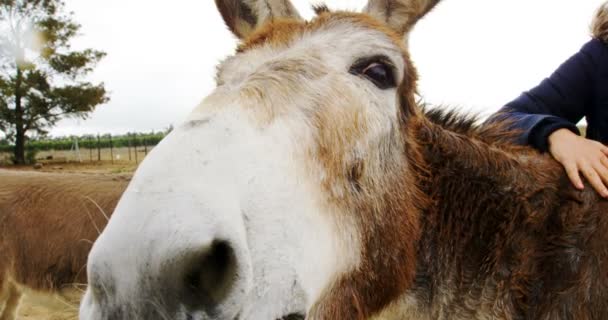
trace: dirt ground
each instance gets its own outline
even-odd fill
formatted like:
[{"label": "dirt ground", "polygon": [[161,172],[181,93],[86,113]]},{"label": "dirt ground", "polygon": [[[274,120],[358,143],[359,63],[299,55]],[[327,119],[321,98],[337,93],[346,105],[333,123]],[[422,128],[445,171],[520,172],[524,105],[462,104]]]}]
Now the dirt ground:
[{"label": "dirt ground", "polygon": [[[81,291],[75,291],[70,293],[69,298],[51,298],[50,301],[46,300],[42,303],[34,297],[26,295],[22,300],[19,307],[18,320],[69,320],[78,319],[78,308]],[[104,162],[63,163],[59,163],[43,165],[42,168],[36,169],[32,166],[3,166],[2,169],[25,171],[51,172],[58,173],[79,173],[109,175],[127,175],[134,172],[138,165],[133,162],[123,161],[115,161],[113,165],[110,161],[102,161]]]},{"label": "dirt ground", "polygon": [[41,167],[36,168],[32,165],[16,166],[0,166],[0,169],[16,170],[21,171],[35,171],[42,172],[65,173],[76,173],[99,174],[124,174],[133,173],[137,167],[137,163],[126,161],[115,161],[112,163],[109,161],[102,161],[100,162],[81,162],[83,163],[75,162],[63,163],[41,164]]}]

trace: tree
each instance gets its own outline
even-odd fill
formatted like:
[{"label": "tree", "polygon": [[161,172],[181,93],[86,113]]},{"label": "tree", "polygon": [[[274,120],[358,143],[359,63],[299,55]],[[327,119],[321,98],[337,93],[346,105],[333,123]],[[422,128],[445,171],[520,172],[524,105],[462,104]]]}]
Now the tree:
[{"label": "tree", "polygon": [[71,13],[66,13],[64,2],[60,0],[0,0],[0,128],[15,145],[14,152],[15,164],[25,164],[25,144],[28,135],[35,134],[43,135],[63,117],[76,117],[85,119],[96,106],[109,100],[103,83],[93,84],[83,80],[84,76],[91,72],[97,63],[105,56],[104,52],[91,49],[78,51],[71,48],[70,42],[78,33],[80,25],[74,22]]}]

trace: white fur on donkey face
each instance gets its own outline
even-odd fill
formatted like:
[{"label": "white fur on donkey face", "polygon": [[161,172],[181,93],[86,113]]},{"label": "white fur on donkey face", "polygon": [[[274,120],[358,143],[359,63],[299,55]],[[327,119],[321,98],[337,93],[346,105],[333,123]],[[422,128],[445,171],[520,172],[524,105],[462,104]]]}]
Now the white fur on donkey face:
[{"label": "white fur on donkey face", "polygon": [[[217,89],[190,116],[185,124],[177,128],[146,158],[120,202],[109,224],[92,249],[88,268],[90,285],[81,308],[81,318],[86,319],[121,317],[192,319],[277,319],[292,313],[304,313],[337,276],[358,267],[361,251],[356,221],[339,205],[329,200],[321,185],[329,172],[316,157],[317,129],[309,115],[321,112],[320,108],[336,109],[329,115],[360,113],[364,134],[347,146],[362,157],[366,157],[367,148],[396,125],[397,99],[396,89],[380,90],[366,79],[349,73],[350,66],[358,59],[383,54],[395,65],[397,77],[401,77],[404,68],[400,50],[381,32],[348,23],[337,23],[307,34],[284,48],[260,47],[229,58],[219,68]],[[184,275],[191,271],[193,253],[204,257],[218,241],[229,244],[234,256],[234,273],[229,275],[229,287],[223,293],[200,305],[185,298]]]}]

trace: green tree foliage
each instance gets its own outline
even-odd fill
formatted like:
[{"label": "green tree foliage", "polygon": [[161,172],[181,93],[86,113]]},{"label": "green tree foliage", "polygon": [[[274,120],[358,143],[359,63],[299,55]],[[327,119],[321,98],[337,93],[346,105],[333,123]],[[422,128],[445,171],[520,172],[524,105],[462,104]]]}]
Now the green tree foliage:
[{"label": "green tree foliage", "polygon": [[73,117],[86,118],[95,107],[110,100],[102,83],[94,84],[81,79],[91,72],[97,63],[105,56],[104,52],[88,49],[77,51],[70,48],[70,42],[78,33],[80,26],[72,20],[72,14],[65,12],[64,3],[60,0],[0,0],[0,128],[14,145],[15,162],[20,164],[25,162],[25,145],[28,135],[43,135],[63,117]]}]

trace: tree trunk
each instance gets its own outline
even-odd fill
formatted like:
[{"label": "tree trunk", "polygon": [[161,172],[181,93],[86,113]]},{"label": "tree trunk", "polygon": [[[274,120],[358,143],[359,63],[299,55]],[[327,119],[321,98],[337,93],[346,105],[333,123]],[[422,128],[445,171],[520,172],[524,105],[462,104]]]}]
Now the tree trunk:
[{"label": "tree trunk", "polygon": [[22,94],[21,90],[22,74],[22,70],[18,64],[15,86],[15,126],[16,131],[14,155],[15,160],[15,164],[25,164],[25,134],[24,117],[24,113],[22,105]]}]

